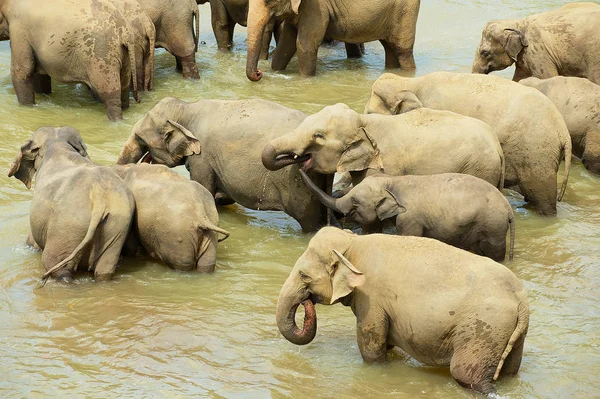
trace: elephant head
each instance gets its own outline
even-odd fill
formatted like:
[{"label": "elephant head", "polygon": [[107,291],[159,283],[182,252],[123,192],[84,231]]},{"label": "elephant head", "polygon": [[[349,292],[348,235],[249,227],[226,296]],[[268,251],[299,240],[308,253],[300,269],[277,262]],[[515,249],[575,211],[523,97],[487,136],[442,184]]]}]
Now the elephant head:
[{"label": "elephant head", "polygon": [[370,176],[364,179],[361,183],[357,185],[347,194],[339,198],[330,197],[316,186],[304,171],[300,170],[301,177],[320,202],[329,208],[346,216],[362,224],[368,224],[373,223],[378,220],[384,220],[395,216],[406,211],[397,196],[388,188],[389,182],[389,177],[384,175],[374,176]]},{"label": "elephant head", "polygon": [[186,103],[175,98],[165,98],[156,105],[140,120],[136,123],[128,140],[125,144],[116,163],[121,164],[151,161],[171,167],[175,167],[184,163],[186,157],[200,153],[201,149],[199,140],[184,126],[186,122],[182,120],[182,108]]},{"label": "elephant head", "polygon": [[338,104],[324,108],[319,112],[306,118],[294,131],[271,141],[264,149],[262,155],[263,165],[270,170],[276,170],[295,163],[301,163],[303,169],[325,174],[342,173],[349,171],[360,171],[368,169],[382,170],[383,166],[376,141],[368,132],[360,115],[344,104]]},{"label": "elephant head", "polygon": [[405,113],[423,107],[423,104],[414,92],[405,88],[400,77],[390,74],[384,74],[374,82],[371,92],[371,96],[365,107],[364,114],[374,114],[395,115]]},{"label": "elephant head", "polygon": [[33,133],[32,138],[23,145],[11,165],[8,173],[8,177],[14,177],[22,181],[29,190],[31,183],[36,172],[41,168],[45,154],[52,143],[63,143],[83,157],[88,158],[87,149],[78,131],[70,127],[61,127],[57,128],[49,127],[42,127]]},{"label": "elephant head", "polygon": [[[328,305],[333,304],[352,294],[355,288],[361,286],[364,282],[364,276],[345,256],[351,245],[352,240],[356,235],[348,231],[326,226],[318,232],[311,240],[306,250],[297,261],[290,275],[284,284],[280,292],[277,304],[276,313],[277,324],[280,331],[287,340],[298,345],[304,345],[310,343],[316,334],[317,320],[314,304],[319,303]],[[305,319],[302,331],[296,326],[295,319],[296,308],[301,304],[305,307]]]},{"label": "elephant head", "polygon": [[246,76],[252,81],[259,81],[262,77],[262,71],[258,69],[258,61],[260,57],[262,45],[262,40],[265,29],[273,17],[279,20],[289,19],[296,17],[302,0],[249,0],[249,5],[247,21],[247,39],[248,43],[246,69]]},{"label": "elephant head", "polygon": [[483,31],[481,40],[477,49],[472,69],[472,73],[480,73],[487,74],[493,71],[502,70],[517,62],[519,54],[528,46],[528,41],[523,32],[516,28],[516,21],[492,21],[487,24]]}]

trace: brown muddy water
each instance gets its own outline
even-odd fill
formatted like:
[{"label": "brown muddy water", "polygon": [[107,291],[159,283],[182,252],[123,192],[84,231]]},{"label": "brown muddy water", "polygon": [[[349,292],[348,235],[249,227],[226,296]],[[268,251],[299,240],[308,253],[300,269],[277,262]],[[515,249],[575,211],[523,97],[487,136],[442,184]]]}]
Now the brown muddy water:
[{"label": "brown muddy water", "polygon": [[[316,340],[301,348],[286,341],[277,330],[274,313],[279,290],[310,238],[284,213],[252,211],[236,206],[221,209],[221,225],[233,234],[220,246],[216,272],[212,275],[175,272],[148,259],[123,259],[113,282],[98,285],[85,275],[70,286],[51,282],[43,289],[37,289],[42,272],[41,255],[24,245],[28,229],[28,213],[32,194],[18,180],[5,177],[9,164],[33,130],[45,125],[70,125],[81,131],[93,160],[101,164],[113,164],[134,123],[159,99],[172,94],[188,101],[209,98],[234,99],[263,97],[310,113],[335,102],[344,102],[360,112],[368,98],[370,85],[384,69],[383,50],[378,43],[367,44],[367,56],[360,60],[346,60],[342,45],[322,48],[316,78],[300,78],[294,60],[286,73],[267,72],[261,83],[250,83],[245,76],[245,30],[238,28],[233,53],[219,54],[210,26],[208,6],[201,6],[203,41],[197,59],[201,72],[201,81],[184,81],[174,71],[174,58],[161,51],[157,56],[156,90],[124,113],[124,122],[108,123],[103,106],[92,101],[85,87],[55,84],[52,96],[39,96],[36,108],[19,107],[10,81],[10,55],[8,42],[0,43],[0,171],[4,171],[0,180],[0,398],[72,397],[77,398],[179,398],[198,397],[221,398],[467,398],[473,395],[453,382],[448,369],[424,367],[398,353],[385,365],[364,365],[355,342],[355,319],[349,308],[318,306],[319,326]],[[600,178],[591,176],[576,162],[557,218],[541,218],[525,207],[518,196],[507,193],[517,213],[516,259],[506,265],[522,279],[530,295],[531,323],[519,376],[499,381],[496,388],[503,398],[600,398]],[[518,17],[560,6],[562,1],[468,0],[423,0],[415,49],[418,74],[441,70],[468,72],[483,24],[490,19]],[[511,77],[512,70],[500,74]]]}]

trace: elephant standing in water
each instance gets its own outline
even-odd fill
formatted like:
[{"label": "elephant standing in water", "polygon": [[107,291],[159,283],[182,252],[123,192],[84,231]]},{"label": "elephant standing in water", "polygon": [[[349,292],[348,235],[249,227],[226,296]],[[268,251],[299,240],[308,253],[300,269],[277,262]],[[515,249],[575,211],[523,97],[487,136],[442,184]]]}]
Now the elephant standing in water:
[{"label": "elephant standing in water", "polygon": [[[449,111],[479,119],[489,124],[497,135],[506,159],[506,172],[505,187],[518,189],[525,198],[541,215],[556,215],[556,200],[561,200],[566,189],[571,161],[571,142],[567,127],[560,113],[548,98],[535,90],[497,76],[444,72],[435,72],[416,78],[406,78],[391,74],[383,74],[373,84],[370,98],[365,109],[365,113],[396,114],[422,106]],[[563,154],[565,161],[564,175],[561,190],[557,198],[557,173]]]},{"label": "elephant standing in water", "polygon": [[[229,236],[228,232],[218,227],[219,218],[212,194],[199,184],[176,173],[161,165],[131,164],[111,167],[126,183],[133,195],[136,203],[136,209],[132,232],[127,244],[127,252],[135,253],[140,244],[151,257],[162,261],[175,270],[207,272],[214,272],[217,253],[217,242],[224,240]],[[218,234],[224,235],[222,239],[218,239]]]},{"label": "elephant standing in water", "polygon": [[548,78],[559,75],[581,77],[585,77],[600,85],[600,4],[584,2],[567,4],[558,9],[516,20],[499,20],[489,22],[484,29],[480,43],[477,49],[472,69],[474,73],[488,73],[506,68],[515,63],[515,71],[513,80],[518,81],[527,77]]},{"label": "elephant standing in water", "polygon": [[199,74],[198,69],[195,59],[195,54],[198,48],[199,32],[199,12],[197,3],[193,0],[137,0],[140,4],[142,8],[154,23],[156,32],[156,47],[162,47],[176,58],[177,69],[181,70],[184,78],[188,78],[199,79]]},{"label": "elephant standing in water", "polygon": [[0,3],[0,20],[4,19],[7,24],[11,43],[11,75],[16,95],[20,104],[27,105],[35,105],[35,89],[36,79],[41,92],[50,92],[50,79],[68,83],[85,83],[105,105],[109,119],[113,120],[122,119],[122,109],[129,107],[129,91],[131,82],[137,99],[137,86],[135,52],[135,41],[127,21],[113,4],[107,0],[83,0],[75,2],[62,0],[50,2],[43,0],[6,0]]},{"label": "elephant standing in water", "polygon": [[42,263],[46,271],[44,279],[50,276],[60,280],[70,281],[75,270],[82,268],[93,270],[96,282],[110,280],[114,273],[133,218],[135,204],[133,196],[123,181],[109,169],[93,164],[87,156],[86,148],[78,132],[70,127],[53,128],[45,127],[37,130],[29,141],[22,146],[10,168],[8,176],[15,176],[29,188],[35,174],[36,182],[30,213],[31,234],[28,244],[35,244],[43,250]]},{"label": "elephant standing in water", "polygon": [[433,238],[462,249],[469,250],[497,261],[504,261],[506,252],[506,235],[510,225],[510,241],[509,260],[513,258],[515,228],[514,223],[514,215],[510,204],[498,189],[481,179],[469,175],[450,173],[421,176],[414,175],[402,176],[376,175],[367,177],[347,194],[340,198],[332,198],[315,186],[305,172],[300,170],[304,181],[319,200],[333,210],[348,216],[361,224],[371,224],[391,218],[395,219],[397,234],[408,236],[421,236]]},{"label": "elephant standing in water", "polygon": [[[527,295],[522,283],[509,269],[487,258],[478,256],[435,240],[419,237],[404,237],[378,234],[358,236],[351,232],[325,226],[312,238],[305,252],[300,256],[280,292],[276,309],[276,319],[279,330],[286,339],[297,345],[309,344],[316,334],[317,320],[314,303],[329,305],[339,302],[351,308],[357,319],[357,341],[363,360],[368,363],[386,361],[388,349],[397,346],[421,363],[433,366],[450,366],[450,373],[461,386],[486,394],[495,391],[492,382],[502,375],[514,375],[519,371],[529,320],[529,308]],[[295,313],[301,303],[305,309],[305,320],[302,330],[296,326]]]},{"label": "elephant standing in water", "polygon": [[[306,115],[302,112],[260,99],[234,101],[206,100],[190,103],[171,97],[162,100],[150,110],[144,118],[137,122],[118,159],[119,164],[134,163],[144,159],[172,167],[185,163],[190,173],[190,178],[208,189],[213,195],[224,196],[248,208],[262,210],[282,210],[298,221],[304,231],[314,231],[327,223],[327,209],[312,195],[298,174],[298,167],[272,172],[265,170],[260,160],[260,154],[269,141],[291,131],[303,121]],[[310,176],[323,189],[331,189],[332,182],[317,174]]]},{"label": "elephant standing in water", "polygon": [[291,22],[286,23],[273,57],[273,68],[283,70],[297,49],[298,55],[298,67],[301,75],[312,76],[316,71],[318,49],[325,37],[347,43],[363,43],[376,40],[380,40],[385,50],[385,68],[400,68],[410,71],[415,69],[413,50],[420,0],[382,0],[378,1],[366,0],[249,0],[248,23],[248,43],[246,73],[249,80],[256,81],[262,79],[262,73],[258,68],[258,61],[262,46],[263,32],[273,17]]},{"label": "elephant standing in water", "polygon": [[563,116],[571,137],[573,154],[580,158],[585,167],[590,171],[600,175],[600,86],[584,78],[568,77],[559,76],[547,79],[529,78],[520,81],[519,83],[529,87],[536,88],[553,102]]}]

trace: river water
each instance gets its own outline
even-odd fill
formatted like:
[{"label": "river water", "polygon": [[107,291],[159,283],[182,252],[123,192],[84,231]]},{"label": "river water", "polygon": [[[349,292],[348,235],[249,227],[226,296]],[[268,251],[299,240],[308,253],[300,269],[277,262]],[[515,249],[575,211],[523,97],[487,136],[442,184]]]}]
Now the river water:
[{"label": "river water", "polygon": [[[316,340],[301,348],[286,341],[277,330],[274,314],[278,291],[310,239],[291,218],[282,213],[251,211],[235,205],[221,210],[221,225],[233,234],[220,246],[216,272],[212,275],[176,272],[148,259],[123,259],[113,282],[96,285],[89,276],[80,276],[72,286],[51,282],[43,289],[37,289],[42,271],[40,254],[24,245],[28,229],[28,214],[32,192],[5,173],[19,148],[36,128],[46,125],[72,125],[82,133],[92,159],[101,164],[113,164],[134,123],[159,99],[172,94],[188,101],[209,98],[234,99],[262,97],[311,113],[339,101],[361,111],[369,95],[370,85],[384,69],[383,50],[378,43],[367,44],[367,54],[362,60],[346,60],[343,45],[328,46],[321,49],[317,78],[300,78],[295,59],[285,73],[271,73],[265,61],[261,67],[267,71],[261,83],[250,83],[245,76],[245,30],[237,28],[233,53],[219,54],[211,30],[208,6],[202,6],[201,45],[197,58],[202,80],[185,82],[174,71],[174,58],[160,50],[157,56],[156,89],[124,113],[124,122],[108,123],[103,106],[93,101],[84,87],[58,84],[51,96],[39,96],[36,108],[19,107],[10,81],[10,54],[8,42],[0,43],[0,169],[0,271],[0,398],[63,396],[81,398],[176,398],[199,397],[222,398],[414,398],[467,398],[473,395],[454,383],[447,368],[424,367],[396,352],[386,365],[364,365],[355,342],[355,319],[349,308],[318,306],[319,326]],[[568,188],[556,218],[541,218],[524,206],[518,195],[507,194],[517,214],[515,260],[506,264],[523,280],[529,295],[532,317],[519,376],[499,381],[496,388],[503,398],[600,398],[600,178],[589,175],[578,160],[572,169]],[[519,17],[561,6],[562,1],[469,0],[422,0],[415,52],[419,75],[438,70],[469,72],[482,27],[489,19]],[[499,74],[510,77],[511,70]]]}]

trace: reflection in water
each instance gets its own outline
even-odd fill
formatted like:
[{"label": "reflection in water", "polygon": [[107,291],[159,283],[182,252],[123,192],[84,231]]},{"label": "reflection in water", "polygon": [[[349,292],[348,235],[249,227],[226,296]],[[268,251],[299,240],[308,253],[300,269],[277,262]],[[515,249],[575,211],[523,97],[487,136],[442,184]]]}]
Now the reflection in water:
[{"label": "reflection in water", "polygon": [[[0,177],[0,343],[1,397],[48,397],[66,393],[79,397],[225,397],[229,398],[334,397],[355,398],[470,397],[470,393],[454,384],[446,368],[423,367],[397,353],[387,365],[369,366],[363,364],[355,340],[355,319],[349,308],[317,306],[319,325],[316,340],[304,347],[296,347],[280,336],[275,323],[275,306],[280,287],[310,239],[292,219],[281,213],[250,211],[235,205],[221,209],[221,224],[233,235],[219,247],[218,267],[214,275],[180,274],[148,259],[123,259],[114,282],[94,285],[90,277],[82,274],[73,285],[50,283],[43,289],[37,289],[42,271],[39,253],[25,247],[31,194],[18,180]],[[518,217],[515,261],[506,264],[523,279],[530,297],[531,323],[520,375],[497,383],[499,393],[512,397],[595,397],[600,391],[600,328],[598,287],[600,283],[600,179],[590,175],[576,162],[557,218],[541,218],[523,205],[519,196],[507,193]],[[384,58],[380,43],[367,44],[367,56],[361,60],[347,60],[341,44],[321,48],[317,78],[299,78],[295,59],[285,73],[273,73],[263,60],[262,69],[267,71],[261,83],[250,83],[245,76],[245,31],[238,28],[233,54],[218,53],[210,26],[208,6],[202,6],[202,45],[197,57],[202,79],[186,82],[173,72],[172,57],[160,50],[157,59],[156,89],[124,113],[124,122],[107,123],[103,105],[93,102],[85,86],[55,85],[52,96],[38,96],[37,107],[19,107],[10,81],[9,43],[0,43],[0,170],[6,171],[20,147],[35,129],[44,125],[70,125],[82,132],[92,159],[101,164],[113,164],[134,123],[157,101],[170,94],[190,101],[206,98],[231,99],[261,97],[312,113],[335,102],[344,102],[361,112],[369,95],[369,86],[383,70]],[[484,2],[430,0],[422,3],[415,52],[419,75],[438,70],[469,71],[482,26],[490,19],[522,16],[562,5],[556,0],[523,2],[492,0]]]}]

